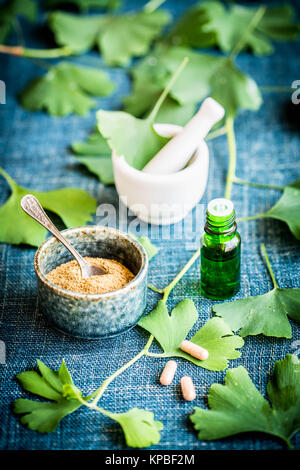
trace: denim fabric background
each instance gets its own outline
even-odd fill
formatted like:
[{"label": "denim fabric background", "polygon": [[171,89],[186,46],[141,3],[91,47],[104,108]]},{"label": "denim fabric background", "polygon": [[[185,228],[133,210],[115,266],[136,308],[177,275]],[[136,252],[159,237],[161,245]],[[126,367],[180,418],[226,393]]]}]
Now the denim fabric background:
[{"label": "denim fabric background", "polygon": [[[0,338],[5,341],[7,349],[7,365],[1,365],[0,445],[2,449],[126,449],[121,430],[117,424],[91,410],[81,409],[63,420],[55,432],[45,435],[25,429],[11,412],[11,404],[17,398],[26,396],[15,380],[15,375],[21,371],[35,368],[37,357],[56,370],[64,357],[77,385],[86,393],[91,392],[108,376],[136,354],[145,344],[148,335],[137,328],[118,338],[93,342],[78,340],[59,334],[49,327],[37,309],[36,284],[33,263],[35,250],[24,246],[12,246],[1,244],[0,249],[0,303],[1,327]],[[0,56],[0,77],[7,85],[7,104],[0,105],[1,119],[0,150],[1,165],[19,183],[28,188],[47,190],[68,186],[80,187],[88,191],[102,202],[118,203],[114,188],[104,186],[78,163],[67,148],[72,141],[83,139],[94,126],[95,110],[84,117],[73,115],[62,118],[52,117],[43,112],[28,113],[19,106],[16,96],[30,80],[43,72],[34,62],[14,57]],[[125,411],[134,406],[154,411],[156,418],[164,423],[161,440],[155,449],[282,449],[282,443],[274,438],[254,433],[212,442],[198,441],[188,418],[195,405],[205,407],[208,390],[214,382],[223,383],[225,372],[210,372],[178,359],[178,371],[174,385],[164,389],[158,384],[158,377],[166,360],[144,357],[109,386],[100,405],[112,411]],[[283,185],[299,178],[299,106],[291,106],[291,96],[287,93],[264,93],[264,103],[258,112],[241,112],[235,122],[238,158],[237,176],[244,179]],[[279,286],[299,288],[299,242],[290,233],[286,225],[278,221],[267,219],[240,224],[239,228],[243,242],[242,269],[242,286],[237,298],[264,293],[271,288],[271,281],[260,254],[259,243],[265,242]],[[292,81],[300,78],[299,64],[300,43],[277,43],[275,54],[260,59],[247,53],[241,53],[236,61],[242,70],[251,74],[261,86],[276,85],[290,86]],[[265,387],[275,360],[284,358],[287,353],[294,352],[292,342],[300,339],[299,328],[293,322],[293,339],[289,340],[259,337],[248,337],[239,360],[231,361],[230,367],[241,365],[247,368],[252,379],[261,393],[265,394]],[[160,248],[160,253],[151,263],[150,282],[159,287],[165,286],[186,262],[197,246],[202,226],[197,226],[197,239],[187,242],[184,250],[182,240],[160,240],[159,231],[151,238]],[[199,295],[199,262],[196,262],[174,290],[168,301],[169,309],[186,296],[196,303],[199,314],[197,329],[211,317],[212,302]],[[225,135],[209,143],[210,155],[210,172],[208,186],[202,203],[223,195],[228,154],[226,139]],[[262,212],[279,200],[280,192],[238,186],[234,186],[232,196],[239,217]],[[99,100],[99,106],[108,109],[119,109],[121,97],[129,93],[130,83],[124,69],[112,67],[109,72],[117,87],[116,92],[107,98]],[[27,47],[51,47],[42,29],[24,22],[24,32]],[[185,374],[191,375],[197,388],[197,399],[193,404],[182,401],[178,378]],[[104,63],[94,51],[87,55],[71,58],[72,62],[98,66]],[[168,0],[165,5],[176,18],[192,1]],[[0,178],[0,204],[9,196],[8,185]],[[148,311],[152,308],[159,296],[149,291]],[[141,1],[124,1],[124,10],[138,7]],[[300,432],[292,441],[296,448],[300,448]],[[184,221],[192,229],[192,213]],[[142,231],[147,235],[147,226],[143,225]]]}]

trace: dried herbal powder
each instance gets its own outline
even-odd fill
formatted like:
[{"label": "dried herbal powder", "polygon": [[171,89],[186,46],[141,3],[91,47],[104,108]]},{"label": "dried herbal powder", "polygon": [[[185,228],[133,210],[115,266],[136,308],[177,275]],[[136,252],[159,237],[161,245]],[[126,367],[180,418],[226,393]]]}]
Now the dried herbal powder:
[{"label": "dried herbal powder", "polygon": [[46,275],[47,279],[54,283],[56,285],[65,289],[79,293],[94,294],[100,294],[116,290],[123,287],[135,277],[133,273],[126,267],[117,261],[109,259],[101,258],[85,257],[84,259],[91,264],[102,267],[106,270],[107,274],[97,276],[93,276],[89,278],[82,278],[80,268],[77,262],[74,260],[58,266]]}]

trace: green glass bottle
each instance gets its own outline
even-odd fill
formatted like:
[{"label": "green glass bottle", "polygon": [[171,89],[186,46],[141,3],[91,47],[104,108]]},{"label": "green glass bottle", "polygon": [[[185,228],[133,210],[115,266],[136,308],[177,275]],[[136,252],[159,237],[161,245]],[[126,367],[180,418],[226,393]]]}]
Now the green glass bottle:
[{"label": "green glass bottle", "polygon": [[240,287],[240,252],[241,240],[237,228],[233,203],[227,199],[219,198],[211,201],[208,205],[206,216],[206,221],[204,229],[204,233],[201,239],[201,291],[205,296],[215,300],[222,300],[231,297],[237,293]]}]

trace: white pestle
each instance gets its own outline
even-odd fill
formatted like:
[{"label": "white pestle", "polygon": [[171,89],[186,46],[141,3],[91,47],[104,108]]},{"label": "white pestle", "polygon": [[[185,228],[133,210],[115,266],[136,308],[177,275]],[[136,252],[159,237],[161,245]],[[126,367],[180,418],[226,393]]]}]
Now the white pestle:
[{"label": "white pestle", "polygon": [[206,136],[210,130],[217,122],[223,118],[225,112],[223,107],[214,99],[209,97],[202,104],[199,110],[191,120],[183,127],[182,131],[172,138],[153,158],[141,171],[153,174],[168,174],[177,172],[184,168],[192,156],[199,144]]}]

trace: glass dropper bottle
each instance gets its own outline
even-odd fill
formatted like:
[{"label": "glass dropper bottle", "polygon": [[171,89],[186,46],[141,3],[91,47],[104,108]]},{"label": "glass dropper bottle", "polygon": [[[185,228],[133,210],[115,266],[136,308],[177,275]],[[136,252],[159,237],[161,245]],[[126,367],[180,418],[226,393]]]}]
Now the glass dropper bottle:
[{"label": "glass dropper bottle", "polygon": [[205,296],[215,300],[221,300],[229,298],[236,294],[240,287],[240,252],[241,240],[237,228],[234,206],[230,200],[222,198],[218,198],[211,201],[208,205],[206,216],[206,221],[204,229],[204,233],[201,239],[201,292]]}]

